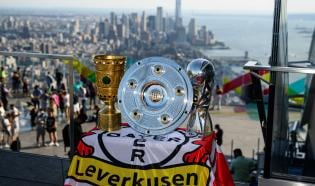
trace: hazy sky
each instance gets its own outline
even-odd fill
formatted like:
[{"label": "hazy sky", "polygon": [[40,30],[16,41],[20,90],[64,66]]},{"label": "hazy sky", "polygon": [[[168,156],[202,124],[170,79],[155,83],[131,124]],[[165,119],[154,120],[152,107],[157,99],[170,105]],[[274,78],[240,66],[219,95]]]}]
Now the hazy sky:
[{"label": "hazy sky", "polygon": [[[175,10],[175,0],[0,0],[0,8],[10,7],[19,8],[37,7],[52,8],[100,8],[129,9],[155,9],[155,7],[160,6],[166,9],[171,10]],[[274,0],[182,0],[182,9],[192,11],[205,10],[209,10],[215,12],[273,12]],[[288,12],[311,12],[315,13],[315,0],[288,0]]]}]

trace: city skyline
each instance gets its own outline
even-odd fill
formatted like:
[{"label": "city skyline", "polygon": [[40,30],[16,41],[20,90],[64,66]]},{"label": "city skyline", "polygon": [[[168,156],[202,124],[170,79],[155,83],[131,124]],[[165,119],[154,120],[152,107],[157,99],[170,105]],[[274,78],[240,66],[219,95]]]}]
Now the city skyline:
[{"label": "city skyline", "polygon": [[[49,0],[1,0],[0,8],[43,8],[50,9],[54,8],[69,9],[75,9],[79,8],[90,9],[135,9],[140,10],[145,9],[149,9],[153,10],[157,7],[162,7],[166,10],[174,11],[176,0],[117,0],[113,1],[105,0],[66,0],[68,1],[60,0],[51,1]],[[216,13],[273,13],[274,0],[237,0],[239,1],[231,0],[182,0],[181,4],[183,11],[210,11]],[[315,13],[314,9],[315,5],[315,0],[305,0],[293,1],[288,0],[288,12],[297,13]]]},{"label": "city skyline", "polygon": [[[183,24],[181,14],[181,0],[176,0],[176,14],[175,18],[164,13],[164,7],[157,6],[155,14],[147,16],[144,10],[140,15],[136,12],[129,14],[110,11],[108,17],[104,18],[96,16],[67,16],[61,19],[43,16],[37,16],[31,15],[28,17],[14,15],[0,19],[0,31],[2,34],[0,37],[0,49],[37,52],[46,53],[75,53],[82,56],[81,61],[89,61],[91,56],[96,53],[104,53],[108,52],[125,53],[133,58],[138,60],[139,56],[160,55],[162,50],[166,55],[175,57],[185,50],[186,56],[196,56],[195,47],[212,48],[229,49],[224,43],[216,40],[212,31],[204,25],[198,28],[193,17],[187,31]],[[167,48],[171,48],[178,44],[177,49],[164,51]],[[180,47],[182,45],[187,47]]]}]

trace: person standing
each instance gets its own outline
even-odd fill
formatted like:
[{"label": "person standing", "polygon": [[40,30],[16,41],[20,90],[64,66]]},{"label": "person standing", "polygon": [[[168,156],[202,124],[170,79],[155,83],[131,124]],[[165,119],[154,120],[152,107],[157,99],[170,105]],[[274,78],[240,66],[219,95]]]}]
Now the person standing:
[{"label": "person standing", "polygon": [[13,72],[12,79],[12,92],[14,93],[18,93],[19,91],[21,78],[20,73],[20,69],[21,68],[17,67],[17,70]]},{"label": "person standing", "polygon": [[56,119],[58,115],[59,97],[54,94],[50,96],[49,103],[49,109],[51,109],[53,113],[53,115]]},{"label": "person standing", "polygon": [[4,83],[1,83],[0,86],[1,100],[3,104],[4,109],[7,110],[8,108],[8,99],[9,91]]},{"label": "person standing", "polygon": [[213,102],[213,106],[212,106],[211,110],[214,110],[215,106],[217,106],[217,110],[220,110],[221,108],[221,104],[223,91],[222,88],[221,89],[219,85],[216,85],[215,94]]},{"label": "person standing", "polygon": [[2,121],[2,126],[3,126],[2,130],[3,136],[1,143],[2,144],[3,144],[5,148],[10,148],[10,145],[9,145],[11,141],[12,137],[12,117],[10,113],[8,112],[7,112],[4,117]]},{"label": "person standing", "polygon": [[[36,142],[38,147],[44,147],[46,146],[45,141],[45,127],[46,117],[45,113],[43,109],[42,108],[39,112],[38,116],[36,118],[36,123],[37,127],[36,132]],[[40,137],[42,142],[40,144]]]},{"label": "person standing", "polygon": [[3,66],[1,66],[0,69],[0,81],[1,83],[5,83],[6,82],[7,74],[7,73]]},{"label": "person standing", "polygon": [[248,184],[251,180],[250,174],[255,168],[255,163],[254,161],[244,157],[242,153],[241,149],[237,148],[238,149],[234,149],[234,158],[231,163],[230,168],[230,170],[233,176],[234,181],[247,182]]},{"label": "person standing", "polygon": [[51,76],[49,71],[48,71],[45,78],[46,84],[48,86],[48,90],[51,90],[51,88],[56,88],[58,87],[53,87],[54,78]]},{"label": "person standing", "polygon": [[44,91],[40,98],[40,108],[46,110],[47,110],[49,98],[50,98],[50,95],[49,95],[47,90],[44,90]]},{"label": "person standing", "polygon": [[41,89],[40,90],[39,85],[35,85],[34,89],[31,96],[31,100],[35,108],[39,109],[40,107],[40,97],[41,97],[43,93]]},{"label": "person standing", "polygon": [[19,124],[20,119],[19,117],[21,113],[20,112],[15,106],[14,104],[10,104],[10,113],[12,117],[13,127],[12,132],[13,130],[13,140],[17,138],[18,138],[19,134],[20,126],[20,122]]},{"label": "person standing", "polygon": [[57,141],[57,128],[55,116],[53,115],[53,111],[52,109],[48,109],[48,117],[46,119],[46,129],[49,135],[50,141],[49,146],[54,146],[54,145],[58,147],[59,147],[59,145]]},{"label": "person standing", "polygon": [[63,78],[63,74],[57,69],[56,68],[55,75],[57,85],[57,89],[58,91],[61,87],[61,85]]},{"label": "person standing", "polygon": [[86,120],[86,116],[85,114],[80,112],[78,116],[74,119],[74,139],[75,147],[77,146],[82,136],[81,136],[83,132],[81,124],[82,125]]},{"label": "person standing", "polygon": [[70,95],[67,91],[63,91],[64,106],[65,114],[65,118],[67,122],[70,120]]},{"label": "person standing", "polygon": [[90,109],[92,109],[92,105],[94,108],[96,105],[96,91],[95,84],[91,82],[88,84],[89,93],[90,105]]},{"label": "person standing", "polygon": [[29,95],[28,80],[25,76],[22,80],[23,86],[22,85],[23,94],[24,96],[28,96]]},{"label": "person standing", "polygon": [[3,118],[5,117],[6,113],[5,114],[5,109],[2,102],[0,100],[0,117]]},{"label": "person standing", "polygon": [[36,122],[35,121],[38,113],[38,109],[34,106],[32,106],[32,110],[31,108],[29,115],[30,113],[30,119],[32,130],[33,130],[36,125]]},{"label": "person standing", "polygon": [[59,103],[60,116],[62,116],[63,117],[65,112],[65,108],[64,99],[63,92],[62,91],[58,91],[58,95]]},{"label": "person standing", "polygon": [[0,100],[0,147],[1,149],[4,145],[5,148],[9,148],[10,137],[11,125],[9,120],[10,114],[8,114],[8,117],[6,117],[6,113],[2,103]]},{"label": "person standing", "polygon": [[223,141],[223,130],[221,129],[219,124],[216,124],[214,128],[215,130],[216,136],[216,140],[218,145],[221,146]]},{"label": "person standing", "polygon": [[78,116],[79,115],[81,106],[80,105],[79,98],[75,93],[73,96],[73,104],[74,118]]}]

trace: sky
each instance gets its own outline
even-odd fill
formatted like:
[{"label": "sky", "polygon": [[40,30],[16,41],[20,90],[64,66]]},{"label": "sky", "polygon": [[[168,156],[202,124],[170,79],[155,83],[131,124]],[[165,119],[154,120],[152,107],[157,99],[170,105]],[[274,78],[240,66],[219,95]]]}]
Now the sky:
[{"label": "sky", "polygon": [[[175,0],[0,0],[0,8],[64,8],[62,9],[72,8],[70,9],[78,8],[95,9],[93,8],[102,9],[136,9],[141,10],[150,9],[154,9],[158,6],[162,6],[164,9],[172,11],[175,9]],[[182,0],[182,11],[193,11],[195,12],[204,10],[214,12],[221,12],[225,13],[230,12],[240,12],[249,13],[254,12],[269,13],[273,12],[274,0]],[[315,13],[315,0],[288,0],[288,12]]]}]

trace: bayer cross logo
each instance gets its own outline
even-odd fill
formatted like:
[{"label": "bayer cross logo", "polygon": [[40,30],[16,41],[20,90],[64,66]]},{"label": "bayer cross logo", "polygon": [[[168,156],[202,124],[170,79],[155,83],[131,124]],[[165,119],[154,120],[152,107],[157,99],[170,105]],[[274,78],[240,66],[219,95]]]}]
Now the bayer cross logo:
[{"label": "bayer cross logo", "polygon": [[94,185],[113,185],[114,181],[117,185],[188,185],[208,185],[212,178],[210,178],[211,169],[210,164],[214,165],[215,158],[211,160],[211,151],[213,150],[212,145],[215,139],[215,135],[211,135],[205,138],[186,136],[184,130],[178,129],[165,135],[161,135],[149,136],[138,133],[126,125],[123,125],[122,129],[118,131],[106,132],[98,130],[94,130],[84,134],[83,138],[78,145],[78,150],[72,161],[68,174],[68,181],[91,183]]},{"label": "bayer cross logo", "polygon": [[[99,135],[99,143],[101,148],[103,152],[111,161],[120,165],[127,166],[137,165],[141,167],[149,167],[156,166],[158,167],[166,164],[176,156],[182,145],[188,142],[188,138],[181,132],[177,131],[170,134],[166,136],[145,136],[139,133],[134,132],[130,127],[125,128],[125,129],[118,132],[105,132]],[[117,148],[117,143],[122,143],[126,148],[122,154],[121,149]],[[166,148],[168,149],[161,151],[161,147]]]},{"label": "bayer cross logo", "polygon": [[147,109],[152,110],[160,110],[165,109],[165,106],[167,106],[167,102],[170,98],[165,89],[165,88],[161,82],[155,82],[151,84],[150,83],[144,86],[143,93],[142,92],[143,98],[142,96],[143,102],[144,102]]},{"label": "bayer cross logo", "polygon": [[152,102],[158,102],[162,100],[163,98],[163,93],[162,95],[161,91],[154,89],[156,90],[152,90],[150,96],[150,100],[151,98]]}]

